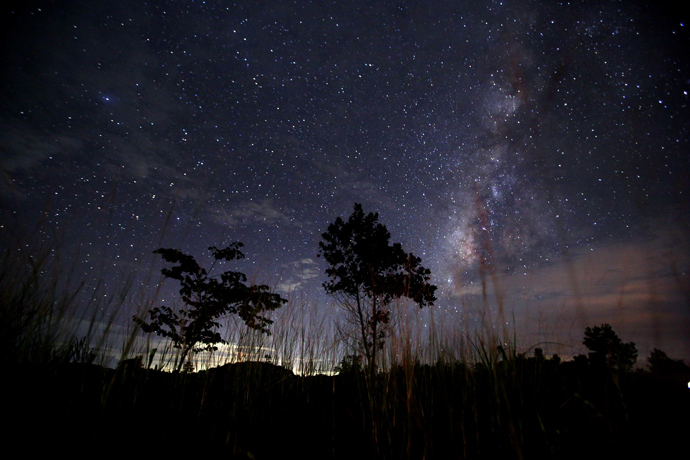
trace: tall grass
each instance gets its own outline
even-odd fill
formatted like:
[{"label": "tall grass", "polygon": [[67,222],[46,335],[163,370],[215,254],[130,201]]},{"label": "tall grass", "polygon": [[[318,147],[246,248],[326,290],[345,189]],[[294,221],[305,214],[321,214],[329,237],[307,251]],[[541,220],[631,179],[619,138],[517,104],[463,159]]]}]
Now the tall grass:
[{"label": "tall grass", "polygon": [[[135,308],[148,309],[155,303],[155,297],[142,288],[135,288],[136,273],[108,274],[104,266],[92,268],[88,276],[79,274],[79,244],[67,247],[64,237],[44,219],[50,212],[45,208],[36,224],[29,225],[14,213],[3,208],[0,230],[0,330],[1,360],[7,365],[41,365],[65,362],[86,362],[112,366],[138,352],[145,343],[138,338],[138,333],[126,316]],[[108,279],[118,279],[115,285],[106,285]],[[148,284],[151,279],[144,279],[144,284]]]},{"label": "tall grass", "polygon": [[[55,351],[62,342],[67,342],[74,331],[66,320],[74,306],[75,300],[82,291],[83,283],[76,282],[71,277],[72,273],[70,269],[61,265],[60,255],[55,248],[40,244],[40,240],[28,238],[39,232],[27,232],[26,229],[3,222],[0,237],[4,241],[0,263],[0,339],[3,352],[1,358],[5,365],[29,362],[46,363],[53,359]],[[40,231],[42,225],[40,221],[38,225]]]}]

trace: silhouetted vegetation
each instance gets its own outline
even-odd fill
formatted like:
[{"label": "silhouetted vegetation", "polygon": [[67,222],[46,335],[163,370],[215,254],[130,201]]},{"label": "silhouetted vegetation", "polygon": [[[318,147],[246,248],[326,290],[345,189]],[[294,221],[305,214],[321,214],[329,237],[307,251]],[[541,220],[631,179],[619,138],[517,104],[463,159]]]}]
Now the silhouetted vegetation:
[{"label": "silhouetted vegetation", "polygon": [[421,308],[432,305],[436,298],[434,294],[437,288],[429,282],[431,271],[420,264],[422,260],[411,253],[405,253],[399,243],[390,244],[390,234],[385,225],[378,222],[378,213],[364,214],[361,204],[355,203],[353,212],[346,223],[340,216],[328,227],[328,231],[322,234],[319,253],[328,263],[326,273],[329,278],[323,285],[327,293],[333,295],[348,314],[347,319],[359,336],[357,350],[364,355],[372,382],[376,372],[377,352],[383,349],[386,333],[385,328],[390,322],[390,303],[395,299],[410,298]]},{"label": "silhouetted vegetation", "polygon": [[[275,320],[271,313],[300,311],[297,303],[278,310],[286,302],[263,286],[246,286],[244,274],[226,272],[216,279],[189,257],[177,250],[157,250],[173,268],[163,270],[163,276],[179,281],[186,310],[176,312],[143,304],[151,322],[134,321],[167,339],[152,344],[126,315],[122,323],[132,326],[109,341],[113,319],[87,318],[86,336],[68,328],[72,303],[81,285],[62,291],[59,266],[53,272],[42,258],[16,264],[8,252],[0,278],[3,375],[0,388],[7,401],[3,407],[6,440],[30,450],[84,456],[99,453],[213,456],[248,459],[297,458],[368,459],[501,459],[659,458],[678,453],[690,427],[686,414],[690,411],[689,367],[655,348],[647,359],[650,371],[632,370],[638,354],[634,342],[624,343],[608,324],[585,329],[583,341],[591,353],[564,360],[535,346],[531,356],[519,352],[517,346],[489,336],[455,337],[457,343],[471,351],[454,353],[438,341],[427,355],[411,353],[404,337],[386,344],[387,359],[372,373],[357,350],[336,347],[320,334],[328,326],[319,322],[308,336],[309,313]],[[169,372],[186,364],[194,348],[212,350],[224,342],[235,347],[224,360],[198,372]],[[375,304],[382,312],[390,298],[406,293],[394,279],[387,293],[377,286],[369,295],[382,296]],[[217,336],[220,313],[239,318],[236,337]],[[238,259],[239,244],[223,250],[211,249],[217,261]],[[122,343],[117,368],[107,367],[106,350],[113,354],[112,340]],[[265,344],[269,324],[278,342]],[[432,289],[421,298],[431,302]]]},{"label": "silhouetted vegetation", "polygon": [[[172,269],[165,268],[161,271],[165,277],[178,280],[182,286],[180,293],[186,308],[176,313],[167,306],[155,307],[149,311],[150,323],[135,315],[132,319],[146,333],[154,332],[173,341],[174,347],[181,350],[177,370],[181,369],[190,352],[211,351],[217,350],[216,344],[227,343],[221,336],[217,329],[221,326],[217,319],[221,316],[229,314],[237,314],[249,328],[265,333],[269,333],[269,326],[273,321],[263,314],[274,310],[288,302],[265,285],[246,285],[247,277],[242,272],[228,271],[214,277],[198,264],[194,258],[177,250],[161,248],[153,252],[161,255],[165,261],[176,264]],[[236,242],[221,250],[214,247],[209,248],[216,261],[223,260],[229,261],[245,258],[240,249],[243,244]]]},{"label": "silhouetted vegetation", "polygon": [[681,374],[690,372],[690,367],[686,365],[683,361],[669,358],[664,351],[654,348],[647,359],[650,372],[654,374],[668,375],[671,374]]},{"label": "silhouetted vegetation", "polygon": [[620,339],[609,324],[602,324],[601,326],[589,327],[585,328],[585,337],[583,344],[590,350],[589,359],[593,366],[610,368],[612,370],[631,371],[637,359],[638,353],[634,342],[624,343]]}]

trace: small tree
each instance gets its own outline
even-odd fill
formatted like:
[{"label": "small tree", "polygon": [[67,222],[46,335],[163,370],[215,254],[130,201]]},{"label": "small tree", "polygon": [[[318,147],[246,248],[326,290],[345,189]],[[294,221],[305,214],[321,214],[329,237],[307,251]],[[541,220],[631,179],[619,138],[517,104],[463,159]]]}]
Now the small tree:
[{"label": "small tree", "polygon": [[[178,280],[181,285],[180,293],[186,308],[176,313],[167,306],[155,307],[149,311],[150,323],[134,314],[133,320],[146,333],[156,332],[160,336],[171,338],[174,347],[182,350],[176,371],[181,369],[189,353],[217,350],[216,343],[227,343],[216,329],[221,326],[217,320],[224,315],[237,314],[248,327],[269,334],[270,319],[262,314],[276,309],[288,302],[275,293],[271,293],[267,285],[246,285],[246,276],[241,272],[227,271],[217,276],[212,276],[196,262],[193,257],[175,249],[161,248],[153,252],[161,255],[165,261],[176,265],[171,268],[163,268],[161,272],[167,278]],[[239,242],[234,242],[224,249],[209,248],[216,261],[221,260],[230,261],[245,258],[240,249],[243,245]]]},{"label": "small tree", "polygon": [[351,375],[360,373],[362,371],[361,362],[361,357],[357,354],[353,354],[351,355],[347,355],[343,357],[339,365],[335,366],[334,370],[337,374],[346,375]]},{"label": "small tree", "polygon": [[589,362],[594,366],[627,371],[631,370],[636,361],[638,353],[634,342],[623,343],[613,330],[609,324],[603,324],[600,326],[596,326],[592,328],[587,327],[585,330],[585,337],[583,343],[589,350]]},{"label": "small tree", "polygon": [[385,337],[385,327],[390,321],[389,303],[404,296],[411,299],[421,307],[434,305],[436,286],[429,283],[430,271],[419,264],[422,260],[411,253],[405,253],[399,243],[389,244],[390,234],[385,226],[378,222],[378,214],[370,213],[365,216],[361,204],[355,203],[353,213],[346,222],[339,217],[328,228],[327,232],[323,233],[318,256],[323,256],[328,264],[326,272],[329,278],[323,285],[327,293],[334,296],[349,315],[349,319],[359,331],[359,347],[366,360],[371,377],[375,376],[377,351],[383,348]]}]

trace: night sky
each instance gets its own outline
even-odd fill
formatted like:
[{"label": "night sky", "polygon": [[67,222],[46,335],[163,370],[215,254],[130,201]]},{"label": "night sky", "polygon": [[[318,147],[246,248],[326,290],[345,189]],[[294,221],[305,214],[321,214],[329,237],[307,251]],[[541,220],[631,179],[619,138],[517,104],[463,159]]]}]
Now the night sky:
[{"label": "night sky", "polygon": [[[307,299],[325,310],[332,307],[323,290],[325,262],[316,257],[321,234],[338,215],[347,218],[358,201],[366,212],[377,212],[396,242],[423,259],[439,289],[433,318],[462,331],[495,325],[501,308],[524,349],[541,342],[562,342],[581,347],[584,328],[608,321],[623,340],[637,342],[642,367],[653,346],[690,363],[690,156],[689,144],[690,36],[684,12],[658,2],[446,1],[193,1],[145,2],[126,0],[115,2],[26,2],[3,8],[0,134],[2,230],[22,234],[20,223],[39,230],[21,235],[36,244],[57,245],[62,262],[104,296],[114,296],[128,279],[136,289],[154,289],[162,261],[151,253],[158,247],[175,247],[207,262],[207,247],[242,241],[247,259],[235,266],[257,282],[270,284],[285,296]],[[490,312],[483,310],[482,275],[486,282]],[[545,353],[582,351],[545,345]]]}]

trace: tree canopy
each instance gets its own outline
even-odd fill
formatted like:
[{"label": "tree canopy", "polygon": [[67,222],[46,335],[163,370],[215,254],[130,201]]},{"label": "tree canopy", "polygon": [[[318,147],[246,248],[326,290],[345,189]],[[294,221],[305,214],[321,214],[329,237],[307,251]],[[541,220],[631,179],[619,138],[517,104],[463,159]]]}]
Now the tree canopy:
[{"label": "tree canopy", "polygon": [[601,326],[589,327],[585,328],[585,337],[583,343],[589,350],[589,360],[592,365],[597,366],[604,366],[613,369],[627,371],[631,370],[637,359],[638,352],[634,342],[624,343],[620,339],[609,324],[602,324]]},{"label": "tree canopy", "polygon": [[389,304],[394,300],[404,297],[413,300],[420,308],[433,305],[436,286],[429,283],[431,271],[420,264],[422,259],[404,251],[399,243],[390,244],[390,234],[386,226],[378,222],[378,213],[365,214],[361,204],[355,203],[353,212],[347,221],[339,217],[329,226],[327,232],[323,233],[318,256],[322,256],[329,265],[325,272],[329,278],[323,285],[327,293],[334,296],[348,312],[351,323],[358,328],[359,345],[371,368],[375,367],[376,351],[382,347],[385,336],[384,326],[390,322]]},{"label": "tree canopy", "polygon": [[663,351],[655,347],[650,353],[650,355],[647,359],[648,365],[650,372],[657,374],[664,374],[685,373],[690,372],[690,368],[682,360],[672,359]]},{"label": "tree canopy", "polygon": [[[217,350],[216,343],[226,343],[217,330],[220,326],[218,319],[224,315],[237,314],[249,328],[270,334],[269,326],[272,322],[264,313],[278,308],[288,301],[271,292],[267,285],[246,285],[247,277],[242,272],[226,271],[217,276],[213,276],[198,264],[193,256],[185,254],[178,250],[161,248],[153,252],[161,255],[165,261],[177,265],[160,270],[164,276],[179,281],[181,285],[180,294],[186,308],[176,313],[167,306],[155,307],[149,311],[150,323],[136,315],[132,319],[145,332],[154,332],[161,336],[171,338],[175,348],[182,349],[177,368],[179,370],[190,352],[209,351]],[[239,242],[234,242],[224,249],[208,247],[216,261],[223,260],[229,261],[245,258],[240,249],[243,245]]]}]

